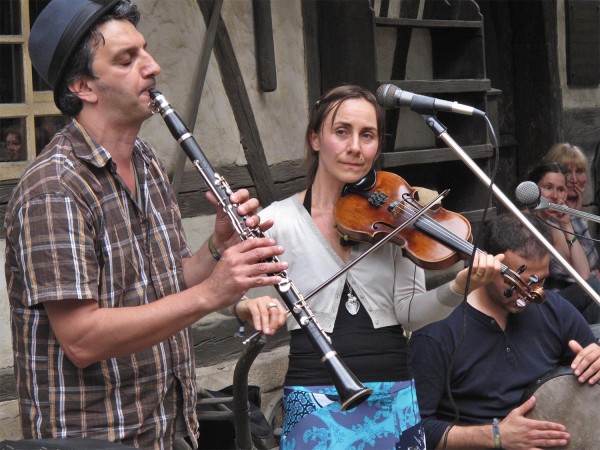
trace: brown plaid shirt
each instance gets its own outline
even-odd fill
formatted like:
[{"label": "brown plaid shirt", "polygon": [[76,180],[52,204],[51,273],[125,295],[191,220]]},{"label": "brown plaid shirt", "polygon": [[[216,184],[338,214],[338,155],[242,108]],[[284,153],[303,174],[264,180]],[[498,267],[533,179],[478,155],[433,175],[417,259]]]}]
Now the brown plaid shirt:
[{"label": "brown plaid shirt", "polygon": [[[186,329],[153,347],[128,356],[101,361],[83,369],[76,368],[66,356],[55,338],[43,306],[44,302],[68,299],[95,299],[103,309],[146,304],[184,289],[182,258],[189,256],[176,199],[161,165],[151,149],[140,138],[136,141],[133,159],[138,177],[139,200],[132,196],[117,174],[115,166],[106,150],[95,144],[79,124],[74,121],[58,134],[22,177],[9,203],[5,220],[6,236],[6,273],[10,304],[14,357],[24,438],[57,438],[84,437],[114,441],[145,448],[172,448],[177,411],[183,412],[188,431],[193,436],[197,431],[195,374],[191,332]],[[179,388],[183,394],[178,401]]]}]

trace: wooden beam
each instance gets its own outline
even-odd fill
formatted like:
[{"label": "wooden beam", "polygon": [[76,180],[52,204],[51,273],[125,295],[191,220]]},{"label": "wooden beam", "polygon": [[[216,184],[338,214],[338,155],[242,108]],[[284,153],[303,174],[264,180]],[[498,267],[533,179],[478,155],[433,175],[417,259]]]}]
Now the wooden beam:
[{"label": "wooden beam", "polygon": [[[193,133],[201,99],[211,54],[213,49],[223,0],[216,0],[206,32],[201,53],[196,72],[193,78],[192,85],[194,89],[194,93],[183,116],[183,119],[192,133]],[[176,152],[177,156],[176,167],[172,176],[171,180],[175,193],[179,192],[182,177],[187,159],[185,152],[177,145]]]},{"label": "wooden beam", "polygon": [[272,92],[276,90],[277,86],[277,80],[274,45],[271,6],[270,0],[252,0],[255,41],[255,49],[258,81],[263,92]]},{"label": "wooden beam", "polygon": [[[225,24],[221,18],[218,25],[217,36],[214,50],[219,66],[224,87],[235,117],[236,122],[241,135],[241,143],[244,150],[250,173],[253,179],[260,202],[263,206],[267,206],[276,198],[274,186],[264,152],[260,136],[242,74]],[[208,21],[214,4],[214,0],[198,1],[201,11],[206,21]],[[227,180],[231,184],[233,180]]]}]

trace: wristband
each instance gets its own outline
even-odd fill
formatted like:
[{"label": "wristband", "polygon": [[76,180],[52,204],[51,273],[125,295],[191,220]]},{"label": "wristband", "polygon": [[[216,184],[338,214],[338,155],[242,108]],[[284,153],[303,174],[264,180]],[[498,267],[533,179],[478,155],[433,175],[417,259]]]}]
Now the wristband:
[{"label": "wristband", "polygon": [[208,247],[211,254],[216,261],[218,261],[221,259],[221,255],[217,249],[212,241],[212,234],[208,239]]},{"label": "wristband", "polygon": [[569,247],[571,247],[578,239],[576,235],[573,235],[572,239],[569,240],[569,239],[566,240]]},{"label": "wristband", "polygon": [[499,430],[499,419],[495,418],[494,417],[492,424],[492,429],[494,444],[494,448],[502,448]]}]

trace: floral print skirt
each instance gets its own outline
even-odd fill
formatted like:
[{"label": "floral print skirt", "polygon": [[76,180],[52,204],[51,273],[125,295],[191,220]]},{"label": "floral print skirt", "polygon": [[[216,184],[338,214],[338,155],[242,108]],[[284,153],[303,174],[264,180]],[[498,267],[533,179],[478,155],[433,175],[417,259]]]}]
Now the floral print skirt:
[{"label": "floral print skirt", "polygon": [[426,450],[425,435],[421,423],[414,384],[414,380],[397,382],[379,382],[365,383],[365,386],[372,388],[373,392],[369,398],[355,408],[344,412],[340,411],[339,397],[334,386],[285,386],[283,398],[284,412],[280,450],[330,450],[346,449],[351,450],[375,449],[380,450]]}]

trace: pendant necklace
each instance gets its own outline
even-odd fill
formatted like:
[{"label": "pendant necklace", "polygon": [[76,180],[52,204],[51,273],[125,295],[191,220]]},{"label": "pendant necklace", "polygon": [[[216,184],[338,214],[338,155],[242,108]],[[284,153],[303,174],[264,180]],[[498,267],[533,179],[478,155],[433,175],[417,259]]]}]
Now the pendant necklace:
[{"label": "pendant necklace", "polygon": [[348,312],[352,315],[356,315],[360,308],[361,304],[358,300],[351,287],[349,282],[346,279],[346,285],[348,289],[347,299],[345,303],[345,306]]},{"label": "pendant necklace", "polygon": [[[345,303],[345,306],[348,312],[352,315],[356,315],[360,308],[361,304],[355,294],[347,279],[346,284],[348,292],[347,295],[347,299]],[[324,210],[319,206],[314,198],[312,200],[319,209],[320,215],[320,220],[325,230],[328,228],[324,219]],[[324,236],[326,240],[328,240],[327,236]],[[312,191],[311,194],[312,197]]]}]

